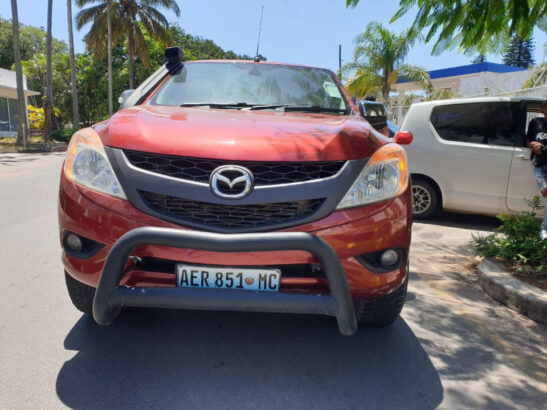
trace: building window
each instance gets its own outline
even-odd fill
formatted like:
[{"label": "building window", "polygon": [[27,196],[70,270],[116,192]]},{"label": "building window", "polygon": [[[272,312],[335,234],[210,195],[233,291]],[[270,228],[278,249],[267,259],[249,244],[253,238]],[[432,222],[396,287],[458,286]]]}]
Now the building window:
[{"label": "building window", "polygon": [[0,131],[8,132],[11,131],[10,128],[10,124],[8,106],[8,100],[5,98],[0,97]]},{"label": "building window", "polygon": [[18,118],[17,111],[17,100],[15,99],[11,99],[7,99],[8,103],[10,116],[10,131],[15,132],[17,132],[18,127],[17,126],[17,116]]},{"label": "building window", "polygon": [[0,132],[4,133],[13,133],[17,132],[17,100],[8,98],[0,97]]}]

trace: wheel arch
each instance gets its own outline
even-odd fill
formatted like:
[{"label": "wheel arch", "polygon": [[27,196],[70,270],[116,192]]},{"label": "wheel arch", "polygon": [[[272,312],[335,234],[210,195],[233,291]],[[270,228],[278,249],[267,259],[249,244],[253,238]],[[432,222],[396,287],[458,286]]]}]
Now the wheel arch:
[{"label": "wheel arch", "polygon": [[428,176],[423,174],[417,173],[412,173],[411,176],[411,181],[421,180],[425,181],[429,183],[433,186],[437,193],[439,198],[439,209],[443,209],[443,197],[442,192],[439,185],[435,180]]}]

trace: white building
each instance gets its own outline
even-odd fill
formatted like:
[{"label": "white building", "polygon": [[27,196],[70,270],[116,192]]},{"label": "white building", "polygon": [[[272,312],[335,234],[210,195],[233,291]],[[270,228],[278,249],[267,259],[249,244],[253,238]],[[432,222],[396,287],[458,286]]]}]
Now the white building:
[{"label": "white building", "polygon": [[[16,119],[17,107],[17,97],[16,72],[0,68],[0,137],[11,136],[15,136],[17,133],[17,123]],[[26,77],[23,75],[23,80],[25,96],[25,107],[27,104],[27,100],[28,96],[39,95],[39,92],[32,91],[27,89]]]},{"label": "white building", "polygon": [[[463,97],[467,97],[483,95],[495,95],[520,90],[525,80],[529,78],[533,69],[528,69],[501,64],[485,62],[485,63],[474,64],[430,71],[429,73],[432,84],[437,89],[450,89],[453,93]],[[422,88],[418,83],[408,81],[401,77],[397,82],[396,89],[400,96],[410,92],[420,91]]]},{"label": "white building", "polygon": [[[481,63],[429,71],[431,81],[435,89],[440,90],[446,89],[461,97],[512,95],[523,95],[535,97],[547,97],[547,86],[522,91],[523,84],[532,74],[533,68],[528,69],[501,64],[485,62]],[[399,78],[395,87],[401,103],[404,93],[418,93],[415,102],[422,100],[424,88],[417,82],[410,82],[403,77]],[[393,108],[394,120],[399,126],[408,107],[404,107],[399,104]]]}]

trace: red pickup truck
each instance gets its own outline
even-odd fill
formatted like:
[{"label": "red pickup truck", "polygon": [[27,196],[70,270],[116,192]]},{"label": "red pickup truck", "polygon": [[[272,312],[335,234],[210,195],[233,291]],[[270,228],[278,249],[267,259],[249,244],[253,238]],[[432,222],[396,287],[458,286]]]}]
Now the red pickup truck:
[{"label": "red pickup truck", "polygon": [[68,292],[76,308],[92,315],[98,324],[109,325],[125,306],[323,314],[336,317],[341,333],[354,334],[358,323],[381,326],[394,322],[404,305],[408,281],[408,252],[411,238],[412,210],[407,159],[403,148],[380,135],[360,116],[333,71],[302,66],[248,61],[182,61],[182,50],[173,47],[166,52],[168,62],[137,89],[124,95],[123,107],[108,120],[78,131],[70,141],[61,176],[59,200],[59,227]]}]

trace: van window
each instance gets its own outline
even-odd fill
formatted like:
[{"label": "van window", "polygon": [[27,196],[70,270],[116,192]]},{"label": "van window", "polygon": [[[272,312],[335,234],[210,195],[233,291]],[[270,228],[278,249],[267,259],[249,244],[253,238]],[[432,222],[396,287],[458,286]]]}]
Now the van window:
[{"label": "van window", "polygon": [[491,103],[469,103],[463,104],[441,105],[434,108],[431,117],[431,122],[438,134],[442,139],[467,143],[509,146],[514,146],[518,135],[516,124],[518,105],[507,102],[495,102]]}]

